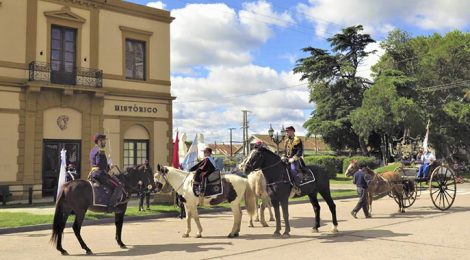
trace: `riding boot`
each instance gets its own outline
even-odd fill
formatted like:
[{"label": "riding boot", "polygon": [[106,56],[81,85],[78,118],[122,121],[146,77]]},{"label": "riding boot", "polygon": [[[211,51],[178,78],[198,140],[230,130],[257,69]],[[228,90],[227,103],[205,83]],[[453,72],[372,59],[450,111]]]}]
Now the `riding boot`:
[{"label": "riding boot", "polygon": [[119,199],[122,194],[122,185],[118,185],[120,186],[115,187],[112,195],[110,199],[107,210],[109,214],[110,213],[114,211],[117,205]]}]

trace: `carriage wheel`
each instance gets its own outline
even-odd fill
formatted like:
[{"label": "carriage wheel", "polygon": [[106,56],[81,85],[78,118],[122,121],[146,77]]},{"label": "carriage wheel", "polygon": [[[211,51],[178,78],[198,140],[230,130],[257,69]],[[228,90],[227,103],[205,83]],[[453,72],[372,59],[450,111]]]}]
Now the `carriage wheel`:
[{"label": "carriage wheel", "polygon": [[[404,180],[402,185],[403,185],[402,193],[403,197],[402,200],[402,204],[404,208],[408,208],[414,204],[416,200],[417,196],[417,183],[411,180]],[[394,198],[395,202],[399,205],[399,201],[397,196],[393,195],[391,191],[390,196]]]},{"label": "carriage wheel", "polygon": [[449,209],[452,205],[455,199],[457,190],[455,175],[451,169],[446,166],[438,166],[432,173],[429,183],[430,195],[433,203],[435,207],[443,211]]}]

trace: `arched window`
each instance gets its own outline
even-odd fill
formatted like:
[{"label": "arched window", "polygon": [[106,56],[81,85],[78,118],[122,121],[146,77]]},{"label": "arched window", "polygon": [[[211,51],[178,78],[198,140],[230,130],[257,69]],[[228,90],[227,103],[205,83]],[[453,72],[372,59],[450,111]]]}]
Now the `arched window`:
[{"label": "arched window", "polygon": [[123,155],[123,168],[131,167],[142,164],[144,160],[149,160],[149,135],[147,130],[143,126],[139,125],[134,125],[127,130],[124,136],[124,140],[123,147],[124,148]]}]

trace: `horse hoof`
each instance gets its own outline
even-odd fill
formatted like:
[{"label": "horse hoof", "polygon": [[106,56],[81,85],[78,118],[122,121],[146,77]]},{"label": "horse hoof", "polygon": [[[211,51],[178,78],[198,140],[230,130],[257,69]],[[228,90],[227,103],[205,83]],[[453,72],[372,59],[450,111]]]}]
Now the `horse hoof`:
[{"label": "horse hoof", "polygon": [[62,249],[61,254],[65,256],[70,254],[65,250],[63,250]]},{"label": "horse hoof", "polygon": [[85,254],[89,255],[93,255],[93,252],[90,250],[89,250],[85,252],[87,253]]},{"label": "horse hoof", "polygon": [[184,234],[183,233],[182,238],[188,238],[189,236],[189,234]]},{"label": "horse hoof", "polygon": [[286,239],[286,238],[290,238],[290,234],[289,233],[286,233],[282,234],[281,238]]},{"label": "horse hoof", "polygon": [[122,249],[127,249],[127,246],[125,244],[121,244],[120,247]]},{"label": "horse hoof", "polygon": [[234,237],[239,237],[239,233],[238,232],[234,234]]},{"label": "horse hoof", "polygon": [[197,234],[196,237],[197,238],[202,238],[202,235],[201,234]]},{"label": "horse hoof", "polygon": [[249,227],[254,227],[253,223],[251,221],[249,224]]},{"label": "horse hoof", "polygon": [[318,228],[312,228],[312,233],[319,233],[319,232]]},{"label": "horse hoof", "polygon": [[270,218],[269,221],[275,221],[274,218]]},{"label": "horse hoof", "polygon": [[264,227],[268,227],[270,226],[266,223],[262,223],[262,226]]},{"label": "horse hoof", "polygon": [[337,233],[338,231],[337,226],[333,226],[331,230],[332,233]]},{"label": "horse hoof", "polygon": [[235,236],[235,235],[231,233],[226,237],[230,238],[234,238]]},{"label": "horse hoof", "polygon": [[259,222],[261,221],[257,218],[256,217],[255,222]]},{"label": "horse hoof", "polygon": [[273,235],[273,237],[278,238],[281,236],[280,232],[275,232]]}]

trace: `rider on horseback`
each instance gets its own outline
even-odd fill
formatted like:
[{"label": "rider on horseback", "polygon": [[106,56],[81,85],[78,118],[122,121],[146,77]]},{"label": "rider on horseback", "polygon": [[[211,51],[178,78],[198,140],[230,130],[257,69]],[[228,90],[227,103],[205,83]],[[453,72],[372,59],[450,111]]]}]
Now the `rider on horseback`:
[{"label": "rider on horseback", "polygon": [[305,165],[302,158],[303,154],[303,144],[300,138],[295,135],[295,129],[292,125],[286,128],[287,139],[285,143],[285,155],[281,158],[284,162],[287,160],[290,166],[290,172],[295,186],[299,187],[302,178],[300,172],[301,168]]},{"label": "rider on horseback", "polygon": [[206,178],[213,172],[217,170],[215,165],[216,165],[214,160],[212,156],[212,149],[210,148],[206,148],[203,150],[204,154],[204,159],[189,169],[190,172],[195,171],[196,171],[194,179],[195,183],[199,183],[199,188],[200,196],[204,197],[205,190],[206,186]]},{"label": "rider on horseback", "polygon": [[96,180],[101,184],[107,187],[113,192],[109,203],[107,211],[112,213],[117,205],[117,203],[119,198],[122,194],[123,185],[114,177],[107,173],[110,169],[104,148],[106,145],[106,135],[98,133],[94,137],[95,146],[91,150],[89,155],[91,166],[91,174],[92,178]]}]

